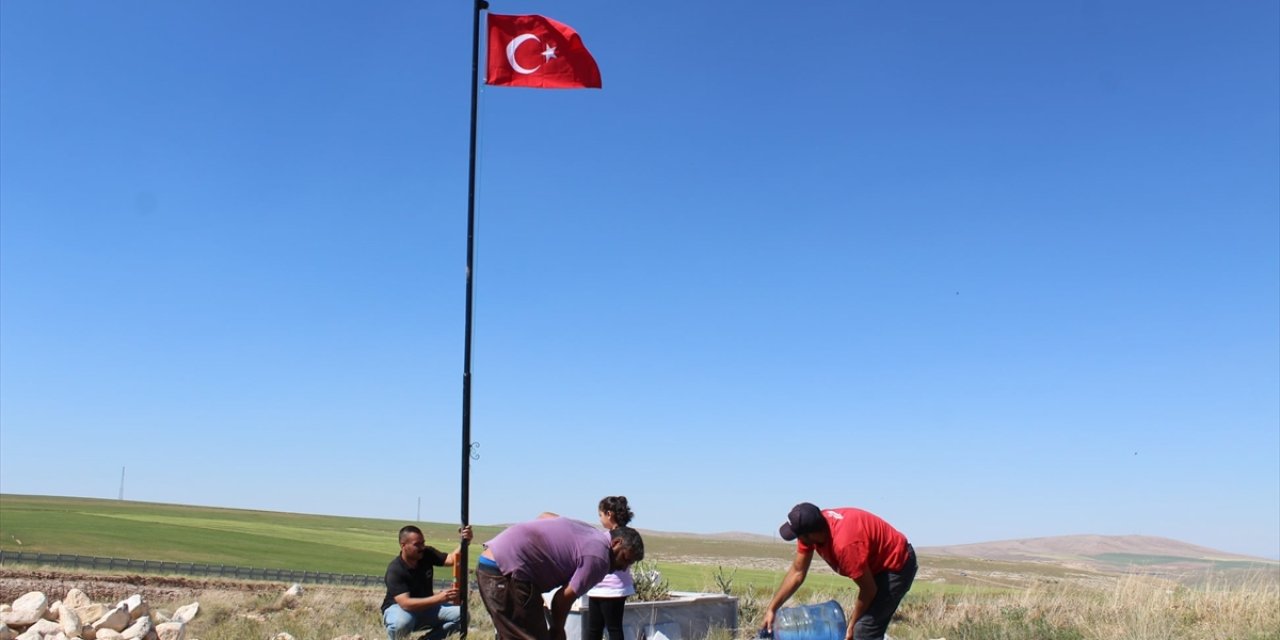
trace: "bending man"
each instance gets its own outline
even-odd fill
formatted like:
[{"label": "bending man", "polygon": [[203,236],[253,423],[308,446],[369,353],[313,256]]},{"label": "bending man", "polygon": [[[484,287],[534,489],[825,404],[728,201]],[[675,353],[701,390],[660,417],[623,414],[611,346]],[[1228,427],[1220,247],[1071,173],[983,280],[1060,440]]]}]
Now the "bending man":
[{"label": "bending man", "polygon": [[810,503],[800,503],[790,511],[787,522],[780,527],[779,534],[785,541],[797,540],[796,556],[766,612],[763,623],[766,631],[772,633],[776,612],[805,581],[815,550],[837,574],[854,579],[859,590],[845,636],[846,640],[882,640],[893,615],[912,584],[918,568],[915,553],[905,536],[879,517],[861,509],[843,508],[822,510]]},{"label": "bending man", "polygon": [[[500,640],[565,640],[565,623],[572,603],[612,572],[627,568],[644,557],[643,541],[638,531],[624,526],[610,530],[608,538],[586,522],[553,516],[513,525],[488,542],[478,559],[476,581],[483,602],[493,621]],[[555,590],[551,602],[550,629],[544,612],[541,594]]]}]

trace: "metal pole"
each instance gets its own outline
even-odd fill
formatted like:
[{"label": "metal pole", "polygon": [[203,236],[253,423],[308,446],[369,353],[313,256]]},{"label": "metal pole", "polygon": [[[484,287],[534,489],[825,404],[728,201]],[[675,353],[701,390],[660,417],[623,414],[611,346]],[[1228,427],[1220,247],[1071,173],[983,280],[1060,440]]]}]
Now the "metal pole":
[{"label": "metal pole", "polygon": [[[469,485],[471,450],[471,373],[474,255],[476,161],[478,96],[480,20],[481,12],[488,8],[488,0],[474,0],[471,81],[470,134],[466,271],[463,395],[461,450],[461,526],[469,526]],[[460,551],[457,562],[461,570],[455,572],[461,596],[460,608],[461,616],[459,628],[462,640],[466,640],[469,623],[468,608],[468,543],[460,538]]]}]

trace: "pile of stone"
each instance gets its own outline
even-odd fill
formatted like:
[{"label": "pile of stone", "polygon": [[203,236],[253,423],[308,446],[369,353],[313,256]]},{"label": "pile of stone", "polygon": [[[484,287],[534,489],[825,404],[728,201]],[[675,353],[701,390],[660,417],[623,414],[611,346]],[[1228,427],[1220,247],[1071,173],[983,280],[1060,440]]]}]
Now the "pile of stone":
[{"label": "pile of stone", "polygon": [[186,640],[186,627],[199,610],[199,603],[193,603],[179,608],[171,615],[151,610],[141,595],[134,595],[113,605],[94,603],[79,589],[71,588],[63,599],[51,603],[43,592],[29,592],[10,604],[0,604],[0,640]]}]

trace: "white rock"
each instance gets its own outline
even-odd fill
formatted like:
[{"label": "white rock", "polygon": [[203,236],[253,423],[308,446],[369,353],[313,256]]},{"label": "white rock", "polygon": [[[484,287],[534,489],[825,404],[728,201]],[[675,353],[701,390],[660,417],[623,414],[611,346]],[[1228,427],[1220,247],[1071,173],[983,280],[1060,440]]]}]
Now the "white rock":
[{"label": "white rock", "polygon": [[58,619],[58,609],[63,606],[60,600],[54,600],[47,608],[43,615],[43,619],[56,622]]},{"label": "white rock", "polygon": [[25,627],[33,624],[38,620],[42,619],[48,608],[48,599],[42,592],[28,592],[12,603],[12,609],[8,612],[0,614],[0,622],[12,627]]},{"label": "white rock", "polygon": [[199,610],[199,602],[194,602],[177,609],[171,618],[171,621],[185,623],[190,622],[197,614]]},{"label": "white rock", "polygon": [[98,639],[102,639],[101,632],[104,630],[110,630],[118,632],[122,631],[127,627],[130,622],[128,611],[123,607],[118,607],[113,609],[91,624],[99,632]]},{"label": "white rock", "polygon": [[41,617],[34,611],[13,611],[0,613],[0,623],[7,626],[24,628],[31,625]]},{"label": "white rock", "polygon": [[49,603],[48,599],[43,592],[34,591],[27,593],[15,600],[12,604],[12,609],[16,611],[22,609],[38,609],[42,611],[48,607]]},{"label": "white rock", "polygon": [[16,640],[43,640],[42,636],[39,632],[32,629],[28,629],[27,631],[17,636]]},{"label": "white rock", "polygon": [[16,632],[4,624],[0,624],[0,640],[14,640],[17,636]]},{"label": "white rock", "polygon": [[149,607],[140,594],[135,594],[117,604],[117,607],[124,605],[129,612],[131,620],[136,620],[143,616],[149,615]]},{"label": "white rock", "polygon": [[101,618],[107,614],[110,610],[106,605],[99,603],[92,603],[83,607],[78,607],[73,609],[82,622],[93,621]]},{"label": "white rock", "polygon": [[286,632],[281,632],[273,636],[271,640],[295,640],[295,638],[290,634]]},{"label": "white rock", "polygon": [[57,622],[42,619],[29,626],[28,631],[34,630],[38,632],[43,636],[62,631]]},{"label": "white rock", "polygon": [[81,590],[77,588],[70,588],[63,600],[64,605],[73,609],[86,607],[93,604],[90,598]]},{"label": "white rock", "polygon": [[74,610],[64,604],[58,605],[59,615],[58,621],[62,631],[68,638],[77,638],[81,636],[82,623],[78,615]]},{"label": "white rock", "polygon": [[142,616],[132,625],[122,632],[122,637],[126,640],[137,640],[144,639],[152,631],[153,627],[151,619],[147,616]]},{"label": "white rock", "polygon": [[117,631],[111,629],[107,629],[98,629],[96,632],[95,640],[122,640],[122,635]]},{"label": "white rock", "polygon": [[163,623],[156,626],[155,630],[160,640],[185,640],[186,628],[183,622],[177,621]]},{"label": "white rock", "polygon": [[303,593],[303,588],[299,583],[295,583],[287,589],[285,593],[286,596],[296,597],[300,597]]}]

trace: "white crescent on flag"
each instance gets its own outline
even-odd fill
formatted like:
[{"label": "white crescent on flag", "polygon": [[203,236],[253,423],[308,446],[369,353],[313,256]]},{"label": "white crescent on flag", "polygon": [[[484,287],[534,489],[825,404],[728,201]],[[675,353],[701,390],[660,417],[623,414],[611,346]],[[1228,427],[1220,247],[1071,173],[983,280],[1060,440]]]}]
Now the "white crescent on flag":
[{"label": "white crescent on flag", "polygon": [[534,34],[526,33],[513,38],[508,44],[506,48],[506,56],[511,68],[519,73],[527,75],[536,72],[541,65],[536,66],[531,69],[520,66],[516,60],[516,51],[521,44],[529,40],[541,43],[540,41]]}]

